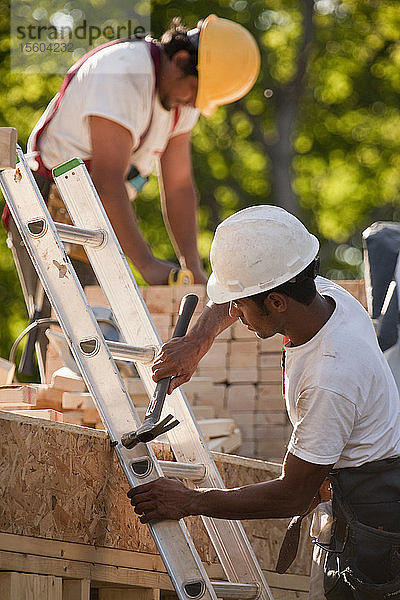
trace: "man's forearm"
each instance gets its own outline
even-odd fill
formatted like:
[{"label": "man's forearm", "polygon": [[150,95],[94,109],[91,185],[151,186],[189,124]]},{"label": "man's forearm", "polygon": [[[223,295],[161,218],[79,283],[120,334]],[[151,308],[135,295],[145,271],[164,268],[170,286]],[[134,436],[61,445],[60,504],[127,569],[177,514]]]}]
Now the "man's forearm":
[{"label": "man's forearm", "polygon": [[217,336],[237,320],[229,315],[229,303],[217,304],[209,301],[196,323],[187,335],[198,339],[205,338],[209,339],[212,343]]},{"label": "man's forearm", "polygon": [[231,519],[250,519],[283,518],[305,513],[312,500],[302,501],[294,491],[290,491],[284,481],[279,479],[250,485],[234,489],[227,489],[193,490],[192,497],[187,511],[192,515],[203,515],[216,518]]},{"label": "man's forearm", "polygon": [[216,305],[212,303],[207,305],[192,329],[183,338],[174,338],[163,345],[152,367],[154,380],[158,381],[163,378],[172,377],[169,394],[177,387],[188,381],[192,376],[199,362],[208,351],[212,345],[216,336],[235,321],[229,315],[229,304]]},{"label": "man's forearm", "polygon": [[123,181],[106,181],[95,172],[92,177],[96,188],[119,241],[124,252],[130,259],[140,272],[152,257],[152,252],[139,230],[135,213],[126,191],[125,186]]}]

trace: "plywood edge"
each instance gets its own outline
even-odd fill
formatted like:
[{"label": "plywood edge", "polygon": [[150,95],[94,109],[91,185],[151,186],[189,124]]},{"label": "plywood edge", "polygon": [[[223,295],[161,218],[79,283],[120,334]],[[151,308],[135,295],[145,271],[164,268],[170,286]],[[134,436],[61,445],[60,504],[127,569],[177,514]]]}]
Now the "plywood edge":
[{"label": "plywood edge", "polygon": [[[108,433],[105,431],[67,423],[54,422],[43,419],[15,414],[0,410],[0,419],[17,422],[33,426],[44,428],[55,428],[61,431],[77,433],[88,438],[93,437],[104,439],[108,438]],[[282,467],[279,463],[274,463],[265,461],[258,459],[244,457],[212,451],[211,454],[216,462],[244,467],[248,469],[256,469],[279,475]],[[152,446],[154,450],[163,453],[169,449],[169,444],[161,442],[153,442]]]},{"label": "plywood edge", "polygon": [[108,435],[105,431],[88,428],[83,426],[51,421],[36,417],[28,416],[12,413],[5,411],[1,411],[1,405],[0,408],[0,419],[17,422],[35,427],[36,426],[44,428],[55,428],[67,432],[71,432],[78,433],[83,436],[90,437],[96,437],[105,439]]}]

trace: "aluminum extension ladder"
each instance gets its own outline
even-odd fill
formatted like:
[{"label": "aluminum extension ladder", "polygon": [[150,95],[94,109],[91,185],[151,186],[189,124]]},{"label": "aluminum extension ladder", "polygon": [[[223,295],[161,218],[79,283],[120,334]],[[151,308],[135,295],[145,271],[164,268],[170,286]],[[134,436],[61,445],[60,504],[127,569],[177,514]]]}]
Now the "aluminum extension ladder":
[{"label": "aluminum extension ladder", "polygon": [[[176,462],[158,461],[150,444],[140,443],[130,451],[121,444],[121,436],[138,428],[141,424],[112,356],[133,359],[150,399],[156,386],[151,377],[151,363],[161,341],[85,166],[80,159],[73,159],[54,169],[54,179],[74,225],[54,224],[21,149],[17,147],[17,167],[0,170],[0,186],[45,290],[56,313],[77,364],[100,413],[129,484],[133,487],[162,476],[173,476],[191,480],[197,485],[220,488],[224,485],[183,392],[179,388],[166,398],[164,410],[173,414],[181,423],[167,434]],[[203,521],[224,570],[227,581],[210,582],[207,574],[183,521],[165,521],[148,525],[180,600],[225,598],[274,600],[240,522],[203,517]],[[106,343],[62,242],[77,242],[83,245],[99,282],[107,298],[125,343]]]}]

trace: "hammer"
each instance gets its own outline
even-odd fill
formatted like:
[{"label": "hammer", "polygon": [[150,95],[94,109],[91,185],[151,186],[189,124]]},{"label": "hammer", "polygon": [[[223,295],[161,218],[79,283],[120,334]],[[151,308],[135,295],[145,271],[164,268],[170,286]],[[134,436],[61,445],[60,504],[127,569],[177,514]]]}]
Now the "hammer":
[{"label": "hammer", "polygon": [[[157,384],[153,395],[148,405],[142,425],[135,431],[124,434],[121,438],[121,442],[124,447],[131,449],[140,442],[146,443],[165,433],[180,423],[170,414],[160,421],[161,414],[164,404],[166,395],[171,381],[171,376],[160,380]],[[172,337],[183,337],[186,333],[191,318],[198,302],[198,297],[194,294],[187,294],[182,298],[180,306],[178,319]]]}]

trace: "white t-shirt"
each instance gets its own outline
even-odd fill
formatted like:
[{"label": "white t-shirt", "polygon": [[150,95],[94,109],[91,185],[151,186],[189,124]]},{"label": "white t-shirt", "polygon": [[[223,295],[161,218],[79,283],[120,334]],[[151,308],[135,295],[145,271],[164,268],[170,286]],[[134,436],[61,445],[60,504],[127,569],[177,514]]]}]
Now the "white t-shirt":
[{"label": "white t-shirt", "polygon": [[286,348],[285,391],[287,410],[294,428],[288,448],[291,453],[306,461],[317,464],[333,464],[337,467],[356,467],[368,462],[400,455],[400,403],[397,387],[386,360],[379,347],[372,323],[365,309],[345,289],[319,276],[316,281],[319,293],[334,299],[336,306],[332,316],[317,334],[305,344]]},{"label": "white t-shirt", "polygon": [[[58,110],[39,140],[39,149],[43,163],[49,169],[74,157],[90,159],[91,149],[88,120],[89,115],[102,116],[118,123],[130,130],[133,139],[132,162],[144,177],[152,172],[155,160],[164,152],[170,138],[179,134],[191,131],[198,119],[199,111],[191,107],[179,107],[179,119],[174,129],[175,110],[168,111],[163,108],[155,91],[155,72],[148,43],[128,41],[113,45],[97,52],[82,65],[67,88]],[[28,152],[33,152],[33,137],[51,111],[56,101],[56,96],[50,103],[34,129],[28,141]],[[140,143],[141,137],[145,134],[144,140]]]}]

